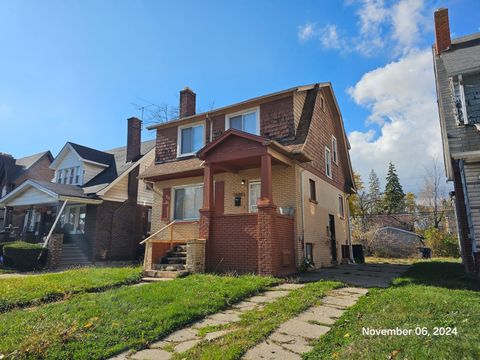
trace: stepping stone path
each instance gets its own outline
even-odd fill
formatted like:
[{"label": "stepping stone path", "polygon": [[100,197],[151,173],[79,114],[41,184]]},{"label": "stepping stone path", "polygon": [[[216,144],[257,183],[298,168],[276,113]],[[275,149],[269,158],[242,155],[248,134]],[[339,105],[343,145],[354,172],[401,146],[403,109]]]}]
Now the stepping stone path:
[{"label": "stepping stone path", "polygon": [[267,304],[287,295],[292,291],[305,286],[301,284],[286,283],[270,288],[263,293],[246,299],[232,306],[232,308],[209,316],[202,320],[193,324],[186,328],[176,331],[159,341],[151,344],[148,349],[143,350],[136,352],[128,351],[110,359],[112,360],[123,360],[127,359],[144,360],[165,360],[169,359],[176,353],[180,353],[190,349],[202,341],[211,341],[232,331],[227,329],[207,333],[203,338],[199,334],[200,329],[209,326],[220,326],[238,322],[241,314],[254,309],[262,309]]},{"label": "stepping stone path", "polygon": [[348,287],[331,290],[322,300],[322,305],[309,308],[304,312],[282,324],[279,328],[264,341],[248,351],[243,358],[245,360],[256,360],[260,359],[269,360],[288,360],[301,359],[301,354],[308,352],[312,349],[311,341],[316,339],[328,332],[330,328],[346,309],[356,303],[359,298],[367,293],[367,289],[361,288]]}]

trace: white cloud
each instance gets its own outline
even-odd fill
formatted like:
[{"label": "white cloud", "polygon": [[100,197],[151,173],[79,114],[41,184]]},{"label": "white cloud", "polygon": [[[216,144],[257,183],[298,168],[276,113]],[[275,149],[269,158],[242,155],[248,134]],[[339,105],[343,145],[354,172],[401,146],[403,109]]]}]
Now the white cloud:
[{"label": "white cloud", "polygon": [[372,56],[381,51],[387,51],[396,55],[405,54],[417,46],[424,32],[432,30],[425,14],[431,10],[425,5],[424,0],[401,0],[388,7],[383,0],[358,0],[346,2],[350,6],[357,6],[356,15],[358,19],[356,31],[348,36],[342,35],[346,33],[335,24],[329,24],[316,31],[314,26],[310,22],[298,28],[298,39],[303,42],[313,39],[319,39],[324,48],[338,50],[344,53],[354,51],[364,56]]},{"label": "white cloud", "polygon": [[315,29],[314,24],[310,23],[308,23],[304,25],[298,27],[298,30],[297,35],[299,40],[303,42],[308,40],[313,37],[315,33]]},{"label": "white cloud", "polygon": [[[360,81],[348,91],[354,101],[359,105],[369,109],[370,113],[365,131],[354,131],[349,134],[349,139],[351,146],[352,165],[362,176],[366,180],[372,168],[384,179],[389,160],[393,162],[397,167],[401,180],[407,191],[419,191],[424,173],[424,168],[432,157],[441,157],[441,142],[435,91],[432,60],[430,48],[420,51],[412,51],[399,60],[364,74]],[[373,130],[379,127],[378,131]]]},{"label": "white cloud", "polygon": [[320,32],[320,36],[319,37],[322,45],[326,48],[334,49],[339,50],[344,52],[349,51],[348,44],[340,36],[337,29],[338,26],[329,24],[323,28]]}]

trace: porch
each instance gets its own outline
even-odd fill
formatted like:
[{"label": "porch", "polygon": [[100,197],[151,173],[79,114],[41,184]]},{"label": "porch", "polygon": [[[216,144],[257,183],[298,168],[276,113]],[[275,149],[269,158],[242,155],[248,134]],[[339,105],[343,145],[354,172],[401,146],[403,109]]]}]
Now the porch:
[{"label": "porch", "polygon": [[[157,194],[156,203],[161,202],[161,214],[154,209],[153,216],[162,219],[159,232],[146,241],[145,271],[158,269],[168,252],[177,245],[186,245],[184,270],[191,271],[186,264],[193,263],[201,263],[202,271],[219,272],[255,273],[281,276],[296,272],[296,232],[295,211],[298,199],[297,195],[295,163],[290,155],[278,144],[260,137],[234,130],[230,130],[198,153],[199,160],[195,163],[195,159],[183,161],[193,163],[196,167],[186,169],[181,167],[185,174],[165,171],[144,176],[148,180],[154,182]],[[204,259],[190,259],[187,241],[198,240],[204,247]],[[197,186],[201,195],[191,193],[192,200],[188,207],[178,203],[179,194],[186,196],[184,191],[178,189],[188,189]],[[197,219],[186,221],[178,216],[186,209],[190,210],[195,209]],[[201,203],[195,205],[195,199]]]},{"label": "porch", "polygon": [[[6,241],[22,240],[32,243],[42,243],[44,247],[49,247],[49,252],[54,251],[55,262],[52,266],[84,265],[91,263],[90,252],[90,245],[85,235],[87,204],[101,204],[101,200],[86,196],[81,188],[71,185],[60,184],[29,180],[3,198],[1,206],[4,206],[9,214],[10,224],[7,228],[8,233]],[[52,240],[56,245],[51,247]]]}]

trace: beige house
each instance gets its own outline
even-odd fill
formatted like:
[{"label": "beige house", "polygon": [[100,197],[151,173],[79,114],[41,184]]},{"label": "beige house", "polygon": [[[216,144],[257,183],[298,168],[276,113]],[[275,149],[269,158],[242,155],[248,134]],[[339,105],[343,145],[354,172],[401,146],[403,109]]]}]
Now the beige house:
[{"label": "beige house", "polygon": [[317,268],[329,266],[351,259],[348,213],[348,196],[355,190],[348,151],[349,146],[331,84],[322,83],[298,87],[259,97],[201,114],[195,114],[195,94],[188,88],[181,92],[180,101],[181,117],[177,120],[152,126],[157,132],[156,162],[139,177],[153,184],[154,198],[152,213],[152,238],[148,239],[146,265],[147,271],[185,269],[184,244],[191,239],[204,240],[206,270],[211,271],[231,271],[281,275],[293,273],[305,258],[309,258]]}]

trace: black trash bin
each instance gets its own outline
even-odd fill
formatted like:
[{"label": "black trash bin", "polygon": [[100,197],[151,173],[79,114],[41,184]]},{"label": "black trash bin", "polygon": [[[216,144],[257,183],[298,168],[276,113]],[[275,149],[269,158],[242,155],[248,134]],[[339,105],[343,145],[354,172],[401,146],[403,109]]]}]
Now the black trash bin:
[{"label": "black trash bin", "polygon": [[356,264],[357,263],[365,263],[365,259],[364,255],[363,246],[358,244],[354,244],[356,245],[352,245],[353,258]]},{"label": "black trash bin", "polygon": [[431,257],[431,248],[425,247],[421,247],[420,249],[422,256],[423,259],[430,259]]}]

